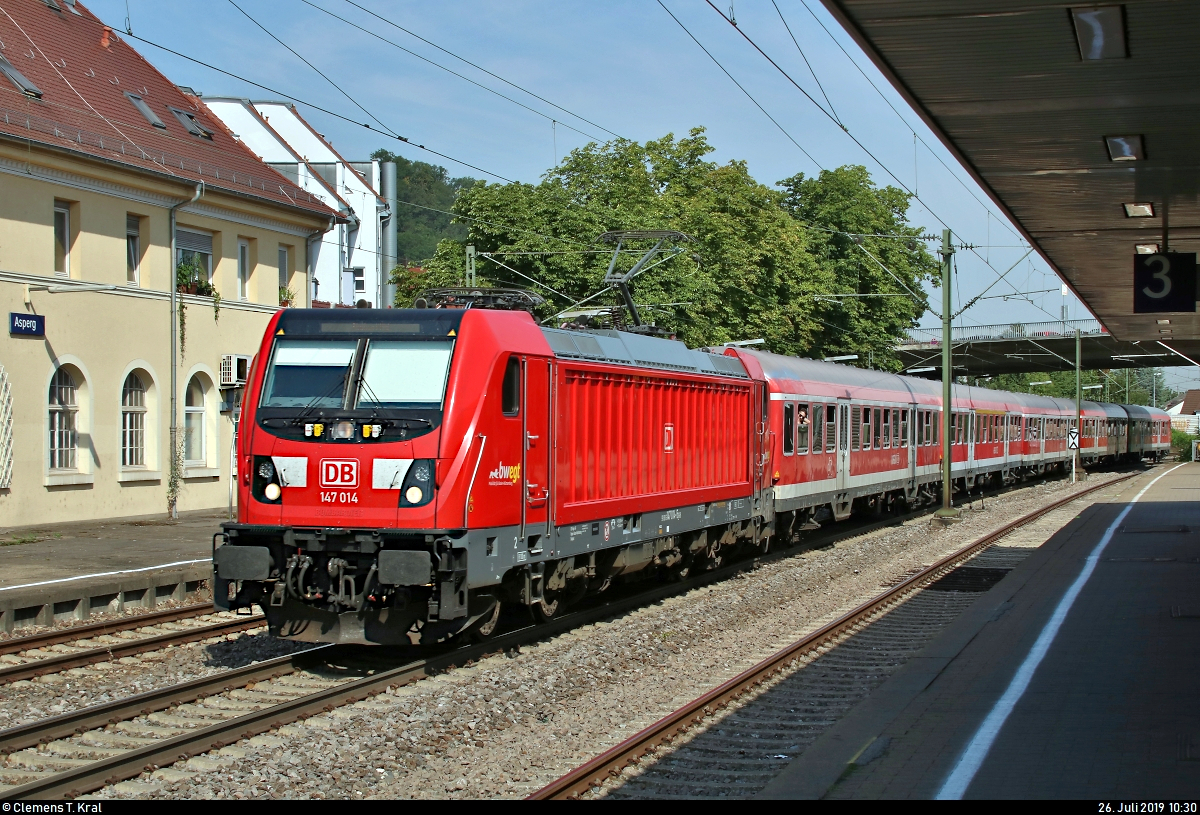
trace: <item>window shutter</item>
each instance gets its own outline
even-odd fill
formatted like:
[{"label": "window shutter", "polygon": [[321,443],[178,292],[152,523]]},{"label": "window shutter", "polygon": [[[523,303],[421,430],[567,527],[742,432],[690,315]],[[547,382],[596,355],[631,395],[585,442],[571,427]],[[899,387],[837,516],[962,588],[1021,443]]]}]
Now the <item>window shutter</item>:
[{"label": "window shutter", "polygon": [[177,229],[176,234],[176,244],[178,249],[182,249],[206,253],[210,255],[213,253],[213,240],[211,235],[188,231],[181,229]]},{"label": "window shutter", "polygon": [[127,233],[134,234],[140,234],[140,218],[135,215],[127,215]]}]

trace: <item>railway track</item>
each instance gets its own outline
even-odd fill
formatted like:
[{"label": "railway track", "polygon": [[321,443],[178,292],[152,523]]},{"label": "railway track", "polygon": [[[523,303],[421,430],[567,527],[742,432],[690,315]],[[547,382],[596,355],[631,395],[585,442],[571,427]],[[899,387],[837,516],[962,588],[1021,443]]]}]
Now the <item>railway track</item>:
[{"label": "railway track", "polygon": [[677,595],[755,568],[759,564],[868,533],[915,517],[908,515],[820,530],[799,547],[749,559],[681,581],[600,603],[540,625],[520,626],[479,645],[450,645],[420,658],[389,662],[379,649],[347,646],[324,646],[1,731],[0,798],[25,799],[74,797],[198,755],[343,705],[364,703],[371,696],[497,652],[507,651]]},{"label": "railway track", "polygon": [[760,706],[753,702],[730,714],[710,731],[704,731],[660,760],[649,770],[608,793],[610,797],[663,798],[734,797],[759,790],[818,735],[871,690],[876,679],[919,650],[973,601],[1026,555],[984,551],[1014,531],[1074,501],[1140,474],[1132,473],[1077,492],[1027,514],[905,578],[882,593],[677,710],[529,796],[533,800],[573,799],[619,776],[624,769],[690,735],[691,730],[799,661],[806,666],[772,688],[770,701]]},{"label": "railway track", "polygon": [[266,625],[263,615],[228,617],[209,623],[203,619],[215,613],[210,603],[142,615],[112,623],[99,623],[5,641],[0,652],[0,684],[8,683],[145,653],[163,648],[254,629]]}]

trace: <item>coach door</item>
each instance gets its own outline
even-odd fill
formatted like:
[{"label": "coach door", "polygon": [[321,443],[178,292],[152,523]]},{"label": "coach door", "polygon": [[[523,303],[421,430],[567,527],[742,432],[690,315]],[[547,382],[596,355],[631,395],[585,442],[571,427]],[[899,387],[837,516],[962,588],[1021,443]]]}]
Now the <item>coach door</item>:
[{"label": "coach door", "polygon": [[836,488],[840,493],[848,488],[850,469],[850,446],[849,442],[850,426],[850,406],[848,401],[839,400],[837,404],[837,463]]},{"label": "coach door", "polygon": [[[524,359],[524,424],[523,477],[525,498],[522,509],[522,537],[546,534],[549,514],[549,501],[550,399],[550,384],[551,368],[549,360],[529,357]],[[535,548],[530,540],[530,549]]]}]

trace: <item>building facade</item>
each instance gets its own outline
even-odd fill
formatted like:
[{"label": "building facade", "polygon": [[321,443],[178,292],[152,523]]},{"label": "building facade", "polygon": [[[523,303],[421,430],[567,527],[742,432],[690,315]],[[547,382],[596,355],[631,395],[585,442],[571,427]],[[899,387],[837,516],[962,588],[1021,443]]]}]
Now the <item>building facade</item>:
[{"label": "building facade", "polygon": [[193,94],[172,84],[84,7],[31,0],[10,0],[0,23],[0,302],[7,313],[8,332],[0,346],[0,528],[89,519],[141,516],[225,506],[230,499],[236,387],[271,315],[281,307],[281,288],[298,293],[291,305],[306,305],[315,246],[336,226],[336,211],[271,168],[230,134]]},{"label": "building facade", "polygon": [[258,156],[303,189],[326,200],[342,216],[336,228],[317,245],[310,296],[315,300],[349,306],[364,300],[373,306],[387,305],[383,288],[388,268],[383,259],[383,225],[391,213],[381,195],[381,166],[379,161],[348,161],[288,103],[205,96],[204,104]]}]

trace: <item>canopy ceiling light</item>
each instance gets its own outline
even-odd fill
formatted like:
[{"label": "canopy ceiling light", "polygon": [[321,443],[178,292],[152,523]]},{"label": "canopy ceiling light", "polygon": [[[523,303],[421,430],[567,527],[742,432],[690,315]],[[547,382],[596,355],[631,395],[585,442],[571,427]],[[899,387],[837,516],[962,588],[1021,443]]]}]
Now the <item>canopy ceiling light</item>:
[{"label": "canopy ceiling light", "polygon": [[1106,6],[1074,8],[1071,11],[1081,58],[1085,60],[1122,59],[1128,56],[1125,33],[1124,7],[1120,4]]},{"label": "canopy ceiling light", "polygon": [[1113,162],[1124,161],[1133,161],[1145,159],[1143,144],[1143,139],[1141,135],[1133,135],[1131,136],[1106,136],[1105,139],[1110,158]]},{"label": "canopy ceiling light", "polygon": [[1138,244],[1136,247],[1136,253],[1146,255],[1159,253],[1159,244]]},{"label": "canopy ceiling light", "polygon": [[1154,208],[1152,203],[1125,203],[1124,207],[1127,217],[1154,217]]}]

